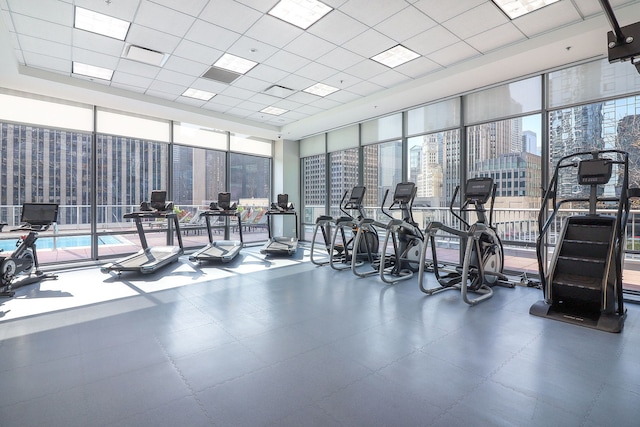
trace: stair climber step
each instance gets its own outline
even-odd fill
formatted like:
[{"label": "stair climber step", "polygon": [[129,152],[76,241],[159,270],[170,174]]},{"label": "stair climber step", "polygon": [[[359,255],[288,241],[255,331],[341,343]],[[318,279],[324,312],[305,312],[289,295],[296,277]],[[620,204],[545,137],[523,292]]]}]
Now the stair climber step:
[{"label": "stair climber step", "polygon": [[612,236],[612,227],[613,223],[605,224],[584,224],[571,222],[567,227],[564,239],[567,240],[571,240],[591,242],[609,242]]},{"label": "stair climber step", "polygon": [[589,242],[573,240],[564,240],[560,249],[560,256],[579,258],[590,258],[604,260],[608,254],[609,242]]}]

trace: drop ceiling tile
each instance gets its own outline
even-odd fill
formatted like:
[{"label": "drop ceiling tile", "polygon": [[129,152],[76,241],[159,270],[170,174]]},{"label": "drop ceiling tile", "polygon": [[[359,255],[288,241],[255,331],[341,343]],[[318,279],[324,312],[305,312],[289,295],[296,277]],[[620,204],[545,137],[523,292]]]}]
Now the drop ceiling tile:
[{"label": "drop ceiling tile", "polygon": [[12,20],[11,15],[7,10],[3,8],[0,12],[1,12],[3,22],[6,27],[7,30],[11,33],[15,33],[15,29]]},{"label": "drop ceiling tile", "polygon": [[367,59],[354,66],[347,68],[344,72],[348,74],[352,75],[363,80],[369,80],[375,76],[380,74],[386,72],[389,68],[381,64],[371,60]]},{"label": "drop ceiling tile", "polygon": [[438,25],[404,42],[403,45],[408,48],[424,56],[456,43],[461,40],[445,28],[439,25]]},{"label": "drop ceiling tile", "polygon": [[285,46],[304,33],[304,30],[289,24],[269,15],[263,15],[244,35],[260,40],[265,43],[281,48]]},{"label": "drop ceiling tile", "polygon": [[[309,105],[303,105],[296,109],[296,112],[309,116],[320,113],[322,110],[316,107]],[[316,99],[315,97],[314,100]]]},{"label": "drop ceiling tile", "polygon": [[26,52],[38,53],[45,52],[50,56],[62,59],[69,60],[71,59],[71,48],[67,45],[58,43],[43,39],[27,36],[20,35],[18,38],[19,46]]},{"label": "drop ceiling tile", "polygon": [[174,83],[188,87],[190,87],[196,79],[196,77],[166,69],[161,69],[158,73],[156,77],[157,80],[165,82]]},{"label": "drop ceiling tile", "polygon": [[295,74],[313,80],[320,81],[325,79],[337,73],[337,70],[318,63],[311,63],[306,66],[301,68],[302,69],[297,70]]},{"label": "drop ceiling tile", "polygon": [[213,103],[210,100],[209,102],[205,104],[201,107],[207,110],[216,112],[221,113],[225,113],[230,107],[225,105]]},{"label": "drop ceiling tile", "polygon": [[160,4],[166,7],[174,9],[186,14],[196,17],[198,16],[208,2],[210,0],[180,0],[179,2],[175,0],[151,0],[155,3]]},{"label": "drop ceiling tile", "polygon": [[59,72],[67,75],[71,75],[71,63],[70,61],[44,55],[39,53],[23,52],[24,61],[26,66]]},{"label": "drop ceiling tile", "polygon": [[138,75],[144,77],[150,78],[154,79],[161,68],[154,66],[122,58],[121,58],[118,66],[118,70],[129,74]]},{"label": "drop ceiling tile", "polygon": [[428,55],[428,58],[438,64],[447,67],[457,62],[466,60],[480,55],[480,53],[464,42],[460,42]]},{"label": "drop ceiling tile", "polygon": [[209,67],[208,65],[193,61],[173,55],[171,55],[166,62],[163,67],[165,69],[174,71],[193,76],[198,77],[205,73]]},{"label": "drop ceiling tile", "polygon": [[253,61],[259,63],[264,61],[273,55],[279,50],[276,47],[263,43],[253,38],[242,36],[227,50],[228,53]]},{"label": "drop ceiling tile", "polygon": [[368,26],[372,27],[407,7],[406,1],[402,0],[350,0],[341,6],[340,10]]},{"label": "drop ceiling tile", "polygon": [[78,48],[97,51],[112,56],[119,56],[122,54],[125,44],[123,41],[82,30],[73,29],[73,46]]},{"label": "drop ceiling tile", "polygon": [[255,102],[254,103],[252,99],[251,101],[243,101],[233,108],[236,108],[241,109],[253,112],[258,112],[263,109],[269,106],[268,104],[263,104]]},{"label": "drop ceiling tile", "polygon": [[352,75],[342,72],[340,72],[324,80],[321,82],[330,86],[338,88],[340,90],[344,90],[354,85],[362,82],[363,80]]},{"label": "drop ceiling tile", "polygon": [[381,91],[384,88],[368,81],[363,81],[360,83],[358,83],[349,87],[348,90],[359,95],[363,96],[367,96]]},{"label": "drop ceiling tile", "polygon": [[243,118],[244,118],[256,112],[253,110],[245,109],[237,107],[234,107],[229,109],[226,113],[229,114]]},{"label": "drop ceiling tile", "polygon": [[266,65],[262,64],[258,64],[245,75],[259,79],[263,81],[271,82],[275,82],[280,80],[288,76],[289,74],[288,72]]},{"label": "drop ceiling tile", "polygon": [[226,29],[201,20],[197,20],[184,38],[206,46],[211,46],[215,40],[215,45],[218,50],[226,51],[234,42],[238,40],[240,36],[239,34]]},{"label": "drop ceiling tile", "polygon": [[442,25],[460,38],[464,39],[499,26],[510,21],[502,11],[501,11],[491,2],[487,2],[465,12],[443,23]]},{"label": "drop ceiling tile", "polygon": [[127,35],[126,40],[128,43],[142,47],[164,53],[171,53],[177,47],[180,42],[180,38],[160,31],[134,24],[132,24]]},{"label": "drop ceiling tile", "polygon": [[338,10],[334,10],[327,15],[308,29],[308,32],[337,45],[341,45],[360,34],[366,31],[368,27],[360,22],[346,15]]},{"label": "drop ceiling tile", "polygon": [[523,33],[512,23],[509,22],[500,26],[474,36],[467,39],[466,42],[477,50],[483,53],[486,53],[495,49],[526,39]]},{"label": "drop ceiling tile", "polygon": [[412,80],[411,78],[405,75],[394,70],[389,69],[389,70],[376,76],[369,79],[369,81],[382,87],[389,88],[402,83]]},{"label": "drop ceiling tile", "polygon": [[151,2],[147,0],[143,0],[140,4],[134,23],[162,32],[174,35],[174,36],[183,37],[195,21],[194,17],[163,6]]},{"label": "drop ceiling tile", "polygon": [[23,53],[21,50],[13,49],[14,53],[17,63],[24,65],[26,64]]},{"label": "drop ceiling tile", "polygon": [[273,106],[287,110],[294,111],[304,105],[300,103],[295,101],[288,98],[285,99],[282,99],[272,104]]},{"label": "drop ceiling tile", "polygon": [[228,86],[228,85],[205,78],[199,78],[192,84],[192,88],[218,94],[225,90]]},{"label": "drop ceiling tile", "polygon": [[369,58],[396,45],[396,41],[388,37],[373,29],[369,29],[343,45],[342,47],[364,57]]},{"label": "drop ceiling tile", "polygon": [[86,0],[75,0],[74,3],[77,6],[97,12],[113,17],[131,22],[132,22],[138,8],[139,2],[138,0],[134,1],[112,1],[108,3],[106,1]]},{"label": "drop ceiling tile", "polygon": [[261,12],[265,13],[272,9],[278,2],[280,0],[235,0],[239,3],[243,4]]},{"label": "drop ceiling tile", "polygon": [[204,64],[211,66],[223,53],[223,51],[216,49],[191,41],[183,39],[176,48],[171,56],[177,56],[192,61]]},{"label": "drop ceiling tile", "polygon": [[118,66],[119,58],[112,56],[89,50],[77,48],[73,47],[71,52],[71,56],[73,61],[95,66],[109,69],[114,71]]},{"label": "drop ceiling tile", "polygon": [[327,96],[328,99],[342,103],[347,103],[361,98],[361,96],[347,90],[340,90]]},{"label": "drop ceiling tile", "polygon": [[186,86],[155,80],[149,85],[149,90],[162,92],[168,94],[174,95],[174,98],[181,95],[186,90]]},{"label": "drop ceiling tile", "polygon": [[177,99],[178,95],[171,93],[169,93],[162,91],[152,89],[148,89],[145,93],[146,95],[161,99],[169,100],[170,101],[174,101]]},{"label": "drop ceiling tile", "polygon": [[71,45],[72,35],[71,27],[69,27],[17,14],[12,15],[14,25],[16,30],[19,34],[26,35],[47,40],[54,42]]},{"label": "drop ceiling tile", "polygon": [[414,3],[415,6],[432,19],[438,22],[443,22],[454,17],[487,1],[488,0],[458,0],[454,1],[432,0],[421,0]]},{"label": "drop ceiling tile", "polygon": [[136,93],[143,94],[146,92],[147,88],[145,87],[141,87],[133,86],[121,83],[115,82],[114,83],[113,78],[110,85],[110,87],[124,90],[128,92],[132,92]]},{"label": "drop ceiling tile", "polygon": [[228,96],[222,94],[218,94],[207,103],[207,105],[218,105],[225,106],[229,108],[238,105],[242,100],[234,97]]},{"label": "drop ceiling tile", "polygon": [[295,54],[281,50],[268,59],[264,61],[264,64],[290,73],[294,72],[311,62],[310,60]]},{"label": "drop ceiling tile", "polygon": [[338,47],[319,58],[318,57],[317,62],[337,70],[343,70],[363,61],[368,58],[363,57],[340,47]]},{"label": "drop ceiling tile", "polygon": [[250,98],[254,93],[263,91],[267,88],[272,85],[272,83],[245,75],[238,78],[238,79],[233,82],[233,87],[250,91],[253,94],[242,97],[246,99]]},{"label": "drop ceiling tile", "polygon": [[184,96],[180,96],[175,99],[175,101],[180,103],[189,105],[200,108],[204,106],[204,104],[208,101],[205,101],[189,97]]},{"label": "drop ceiling tile", "polygon": [[72,77],[79,80],[82,80],[90,82],[94,84],[98,84],[102,86],[108,86],[112,83],[109,80],[105,80],[97,78],[90,77],[76,74],[73,74]]},{"label": "drop ceiling tile", "polygon": [[209,3],[200,14],[199,18],[211,23],[228,29],[241,34],[246,32],[263,14],[256,10],[232,0],[216,0]]},{"label": "drop ceiling tile", "polygon": [[243,89],[238,87],[232,86],[228,86],[225,90],[221,92],[222,94],[242,100],[248,99],[255,94],[256,91]]},{"label": "drop ceiling tile", "polygon": [[151,78],[144,77],[132,74],[125,73],[120,71],[115,71],[113,75],[112,82],[117,84],[141,88],[146,90],[150,86],[153,81]]},{"label": "drop ceiling tile", "polygon": [[394,69],[403,74],[413,78],[418,78],[423,76],[429,73],[442,69],[443,67],[436,63],[425,57],[420,57],[399,66]]},{"label": "drop ceiling tile", "polygon": [[289,52],[309,59],[314,60],[335,49],[336,45],[323,40],[318,37],[308,33],[304,33],[298,37],[283,48]]},{"label": "drop ceiling tile", "polygon": [[437,25],[437,23],[428,17],[419,10],[413,7],[408,7],[376,25],[374,28],[380,32],[400,43],[412,37]]},{"label": "drop ceiling tile", "polygon": [[33,7],[29,0],[9,0],[7,3],[11,11],[15,14],[25,15],[34,18],[66,26],[72,26],[74,13],[73,7],[70,3],[46,1],[42,1],[38,3],[37,7]]},{"label": "drop ceiling tile", "polygon": [[264,94],[265,93],[258,93],[253,96],[252,96],[251,100],[257,103],[263,104],[266,105],[272,105],[277,102],[281,100],[281,98]]},{"label": "drop ceiling tile", "polygon": [[512,21],[526,36],[530,37],[582,20],[578,12],[571,2],[560,1],[528,14],[520,17]]},{"label": "drop ceiling tile", "polygon": [[[301,91],[299,91],[286,98],[298,103],[302,105],[308,104],[317,100],[318,96]],[[318,110],[320,109],[315,108]]]},{"label": "drop ceiling tile", "polygon": [[292,74],[281,80],[275,83],[294,90],[303,90],[309,87],[317,82],[317,81],[297,75]]},{"label": "drop ceiling tile", "polygon": [[574,0],[575,3],[578,9],[580,14],[584,17],[588,17],[602,13],[603,13],[602,7],[598,0]]},{"label": "drop ceiling tile", "polygon": [[317,100],[309,104],[310,105],[314,106],[323,110],[328,110],[332,108],[338,107],[340,104],[339,102],[329,99],[325,98],[320,98]]}]

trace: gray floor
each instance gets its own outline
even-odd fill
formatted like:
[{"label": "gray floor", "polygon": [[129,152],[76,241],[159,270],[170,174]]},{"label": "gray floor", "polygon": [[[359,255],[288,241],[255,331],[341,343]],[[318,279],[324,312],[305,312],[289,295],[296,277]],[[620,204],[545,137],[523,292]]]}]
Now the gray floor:
[{"label": "gray floor", "polygon": [[[454,291],[426,298],[418,289],[416,278],[390,287],[375,277],[361,280],[349,273],[311,265],[304,253],[289,261],[264,259],[256,249],[244,249],[241,258],[221,269],[194,265],[185,260],[150,277],[124,274],[119,279],[100,273],[98,267],[61,273],[59,279],[33,289],[21,288],[15,300],[5,301],[0,309],[6,315],[0,323],[0,426],[13,426],[386,426],[637,426],[640,419],[640,307],[629,304],[627,321],[622,334],[612,334],[530,316],[527,308],[542,296],[539,290],[528,288],[497,288],[493,299],[471,308]],[[95,289],[100,298],[56,311],[50,307],[34,314],[27,311],[42,301],[71,301],[82,289]],[[112,288],[115,300],[102,297]]]}]

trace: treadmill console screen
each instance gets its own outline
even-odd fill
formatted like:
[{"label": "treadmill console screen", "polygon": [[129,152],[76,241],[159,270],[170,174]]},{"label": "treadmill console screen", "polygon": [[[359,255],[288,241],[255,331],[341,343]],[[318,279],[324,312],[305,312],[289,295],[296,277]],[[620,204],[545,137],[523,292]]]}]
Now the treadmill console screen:
[{"label": "treadmill console screen", "polygon": [[578,177],[580,185],[601,185],[609,183],[612,173],[612,162],[608,159],[588,159],[580,161],[578,169]]},{"label": "treadmill console screen", "polygon": [[231,201],[231,196],[229,192],[222,192],[218,194],[218,200],[217,204],[218,208],[224,210],[228,210],[230,209]]},{"label": "treadmill console screen", "polygon": [[415,185],[413,182],[407,182],[405,183],[398,183],[395,190],[394,195],[394,203],[410,203],[413,196],[414,195]]},{"label": "treadmill console screen", "polygon": [[163,190],[154,190],[151,194],[150,207],[153,209],[160,210],[164,210],[166,202],[166,198],[167,192]]},{"label": "treadmill console screen", "polygon": [[58,204],[52,203],[24,203],[22,209],[21,218],[21,222],[35,226],[42,226],[49,225],[57,221],[58,209]]},{"label": "treadmill console screen", "polygon": [[493,179],[489,177],[478,177],[476,178],[472,178],[467,180],[465,191],[465,197],[467,201],[475,201],[483,204],[487,202],[491,195],[493,187]]},{"label": "treadmill console screen", "polygon": [[288,207],[288,194],[278,194],[277,199],[277,206],[282,209],[286,210]]}]

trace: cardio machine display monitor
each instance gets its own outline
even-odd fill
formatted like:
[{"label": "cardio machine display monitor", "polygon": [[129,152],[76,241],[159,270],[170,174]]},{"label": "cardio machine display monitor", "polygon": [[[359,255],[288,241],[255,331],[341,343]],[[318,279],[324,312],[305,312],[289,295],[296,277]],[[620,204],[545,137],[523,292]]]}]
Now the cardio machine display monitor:
[{"label": "cardio machine display monitor", "polygon": [[492,191],[493,185],[493,179],[489,177],[479,177],[475,178],[472,178],[467,181],[465,191],[465,197],[467,201],[473,200],[483,204],[487,202],[490,197]]},{"label": "cardio machine display monitor", "polygon": [[414,195],[415,185],[413,182],[407,182],[405,183],[398,183],[395,190],[394,195],[394,202],[399,203],[410,203],[413,196]]},{"label": "cardio machine display monitor", "polygon": [[282,209],[286,210],[288,207],[289,202],[288,201],[288,194],[278,194],[277,199],[277,206]]},{"label": "cardio machine display monitor", "polygon": [[602,159],[587,159],[580,161],[578,168],[578,177],[580,185],[603,185],[608,183],[612,174],[612,162],[607,159],[600,158]]},{"label": "cardio machine display monitor", "polygon": [[42,226],[49,225],[57,221],[58,209],[58,204],[52,203],[24,203],[22,209],[21,218],[21,222],[29,224],[33,226]]},{"label": "cardio machine display monitor", "polygon": [[165,208],[167,192],[163,190],[156,190],[152,191],[151,196],[150,205],[152,209],[161,210]]},{"label": "cardio machine display monitor", "polygon": [[366,191],[366,187],[362,186],[356,186],[352,189],[348,203],[358,205],[362,204],[363,199]]},{"label": "cardio machine display monitor", "polygon": [[222,192],[218,194],[218,207],[223,210],[229,210],[229,209],[231,205],[231,196],[229,192]]}]

